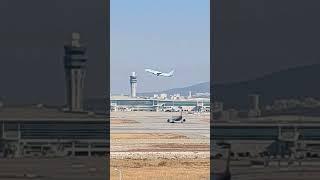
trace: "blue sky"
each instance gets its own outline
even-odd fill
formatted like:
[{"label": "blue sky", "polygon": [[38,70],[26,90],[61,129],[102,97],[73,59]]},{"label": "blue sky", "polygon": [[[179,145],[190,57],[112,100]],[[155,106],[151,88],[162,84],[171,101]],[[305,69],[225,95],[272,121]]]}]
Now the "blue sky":
[{"label": "blue sky", "polygon": [[[182,87],[199,83],[209,81],[210,76],[210,54],[209,50],[210,46],[210,17],[209,0],[111,0],[111,93],[117,94],[120,93],[129,94],[129,76],[134,70],[137,74],[138,78],[138,92],[158,91],[178,87]],[[144,72],[145,67],[166,72],[169,72],[172,68],[176,70],[174,78],[160,78]]]}]

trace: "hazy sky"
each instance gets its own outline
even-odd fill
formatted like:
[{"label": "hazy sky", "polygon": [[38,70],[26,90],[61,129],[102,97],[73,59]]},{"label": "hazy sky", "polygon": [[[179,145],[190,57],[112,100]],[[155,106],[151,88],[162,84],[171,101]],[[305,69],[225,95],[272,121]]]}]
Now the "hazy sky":
[{"label": "hazy sky", "polygon": [[[63,63],[63,43],[69,39],[71,31],[79,31],[88,48],[88,69],[86,81],[86,96],[99,96],[104,95],[107,76],[106,70],[106,21],[104,0],[57,0],[53,1],[33,0],[1,0],[0,5],[0,80],[1,84],[0,96],[5,96],[8,101],[17,101],[29,103],[64,103],[65,85]],[[210,69],[209,64],[209,0],[111,0],[111,83],[112,91],[118,93],[129,93],[129,76],[132,71],[136,71],[138,76],[138,92],[142,92],[186,86],[201,82],[208,81]],[[320,15],[320,1],[314,0],[303,1],[299,0],[222,0],[223,4],[218,8],[220,16],[221,30],[216,32],[216,57],[213,70],[215,82],[222,82],[235,81],[254,78],[263,74],[294,66],[298,66],[320,62],[320,24],[318,23]],[[152,68],[164,71],[176,70],[175,78],[158,78],[144,72],[144,68]]]},{"label": "hazy sky", "polygon": [[[138,78],[138,92],[145,92],[161,90],[177,87],[182,87],[210,80],[210,55],[209,51],[210,33],[210,13],[209,0],[111,0],[111,85],[111,93],[129,93],[129,76],[134,70],[137,74]],[[174,67],[176,75],[172,78],[159,78],[145,72],[144,68],[150,68],[166,72],[168,72]]]},{"label": "hazy sky", "polygon": [[216,51],[214,62],[214,82],[223,82],[238,81],[256,78],[268,73],[270,73],[291,67],[320,63],[320,24],[318,23],[320,15],[320,1],[316,0],[308,0],[304,1],[298,0],[216,0],[217,4],[216,23],[218,26],[215,32],[215,45]]},{"label": "hazy sky", "polygon": [[28,103],[35,103],[64,104],[65,88],[65,79],[63,59],[64,53],[64,43],[70,41],[71,32],[76,31],[81,33],[82,40],[87,46],[88,50],[87,75],[85,85],[87,97],[104,96],[107,76],[106,63],[106,26],[105,5],[104,0],[50,0],[46,1],[40,0],[0,0],[0,20],[1,24],[0,33],[0,81],[1,85],[0,92],[0,96],[5,98],[6,102],[23,104]]}]

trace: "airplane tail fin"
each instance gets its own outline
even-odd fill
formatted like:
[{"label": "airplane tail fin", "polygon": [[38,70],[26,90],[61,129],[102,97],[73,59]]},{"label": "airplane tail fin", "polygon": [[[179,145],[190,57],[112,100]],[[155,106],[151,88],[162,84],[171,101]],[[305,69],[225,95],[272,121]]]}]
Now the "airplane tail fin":
[{"label": "airplane tail fin", "polygon": [[171,76],[173,76],[174,72],[174,70],[171,70],[168,74]]}]

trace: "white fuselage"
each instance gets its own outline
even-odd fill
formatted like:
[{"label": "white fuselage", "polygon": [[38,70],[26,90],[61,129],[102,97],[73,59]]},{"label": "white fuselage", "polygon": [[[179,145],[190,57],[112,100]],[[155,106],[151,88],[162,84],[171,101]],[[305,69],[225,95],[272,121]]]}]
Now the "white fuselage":
[{"label": "white fuselage", "polygon": [[158,71],[150,69],[145,69],[145,71],[153,74],[157,76],[172,77],[173,75],[173,71],[174,73],[173,69],[171,72],[167,73],[165,73]]}]

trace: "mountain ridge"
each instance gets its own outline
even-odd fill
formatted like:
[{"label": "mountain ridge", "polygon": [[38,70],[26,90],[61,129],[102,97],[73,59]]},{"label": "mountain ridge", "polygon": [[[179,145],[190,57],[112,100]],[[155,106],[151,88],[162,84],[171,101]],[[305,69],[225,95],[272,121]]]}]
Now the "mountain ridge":
[{"label": "mountain ridge", "polygon": [[210,82],[203,82],[201,83],[200,83],[184,87],[178,88],[174,88],[166,90],[155,92],[151,92],[137,93],[138,95],[147,96],[153,96],[155,94],[159,94],[164,93],[172,95],[173,94],[178,94],[178,93],[182,96],[188,96],[190,90],[193,94],[196,93],[203,93],[210,92]]},{"label": "mountain ridge", "polygon": [[213,94],[215,100],[223,102],[227,107],[231,108],[243,108],[247,107],[248,103],[248,94],[258,94],[261,96],[260,100],[262,105],[271,104],[274,100],[279,99],[288,99],[293,98],[297,99],[305,97],[309,97],[320,98],[320,83],[316,83],[320,75],[320,64],[311,64],[313,65],[308,65],[290,68],[283,70],[271,73],[255,79],[251,80],[232,83],[224,84],[219,84],[213,85],[214,92]]},{"label": "mountain ridge", "polygon": [[[248,107],[248,94],[260,94],[260,104],[263,106],[272,104],[274,100],[281,99],[300,99],[306,97],[320,98],[320,64],[312,64],[309,65],[294,67],[270,73],[254,79],[228,83],[213,84],[211,88],[213,88],[212,94],[215,101],[223,102],[225,108],[233,108],[240,109]],[[154,94],[164,93],[171,94],[175,94],[179,93],[184,96],[188,95],[190,90],[193,94],[199,92],[210,92],[210,81],[201,83],[181,88],[177,88],[156,92],[140,93],[140,95],[146,95],[151,96]]]}]

